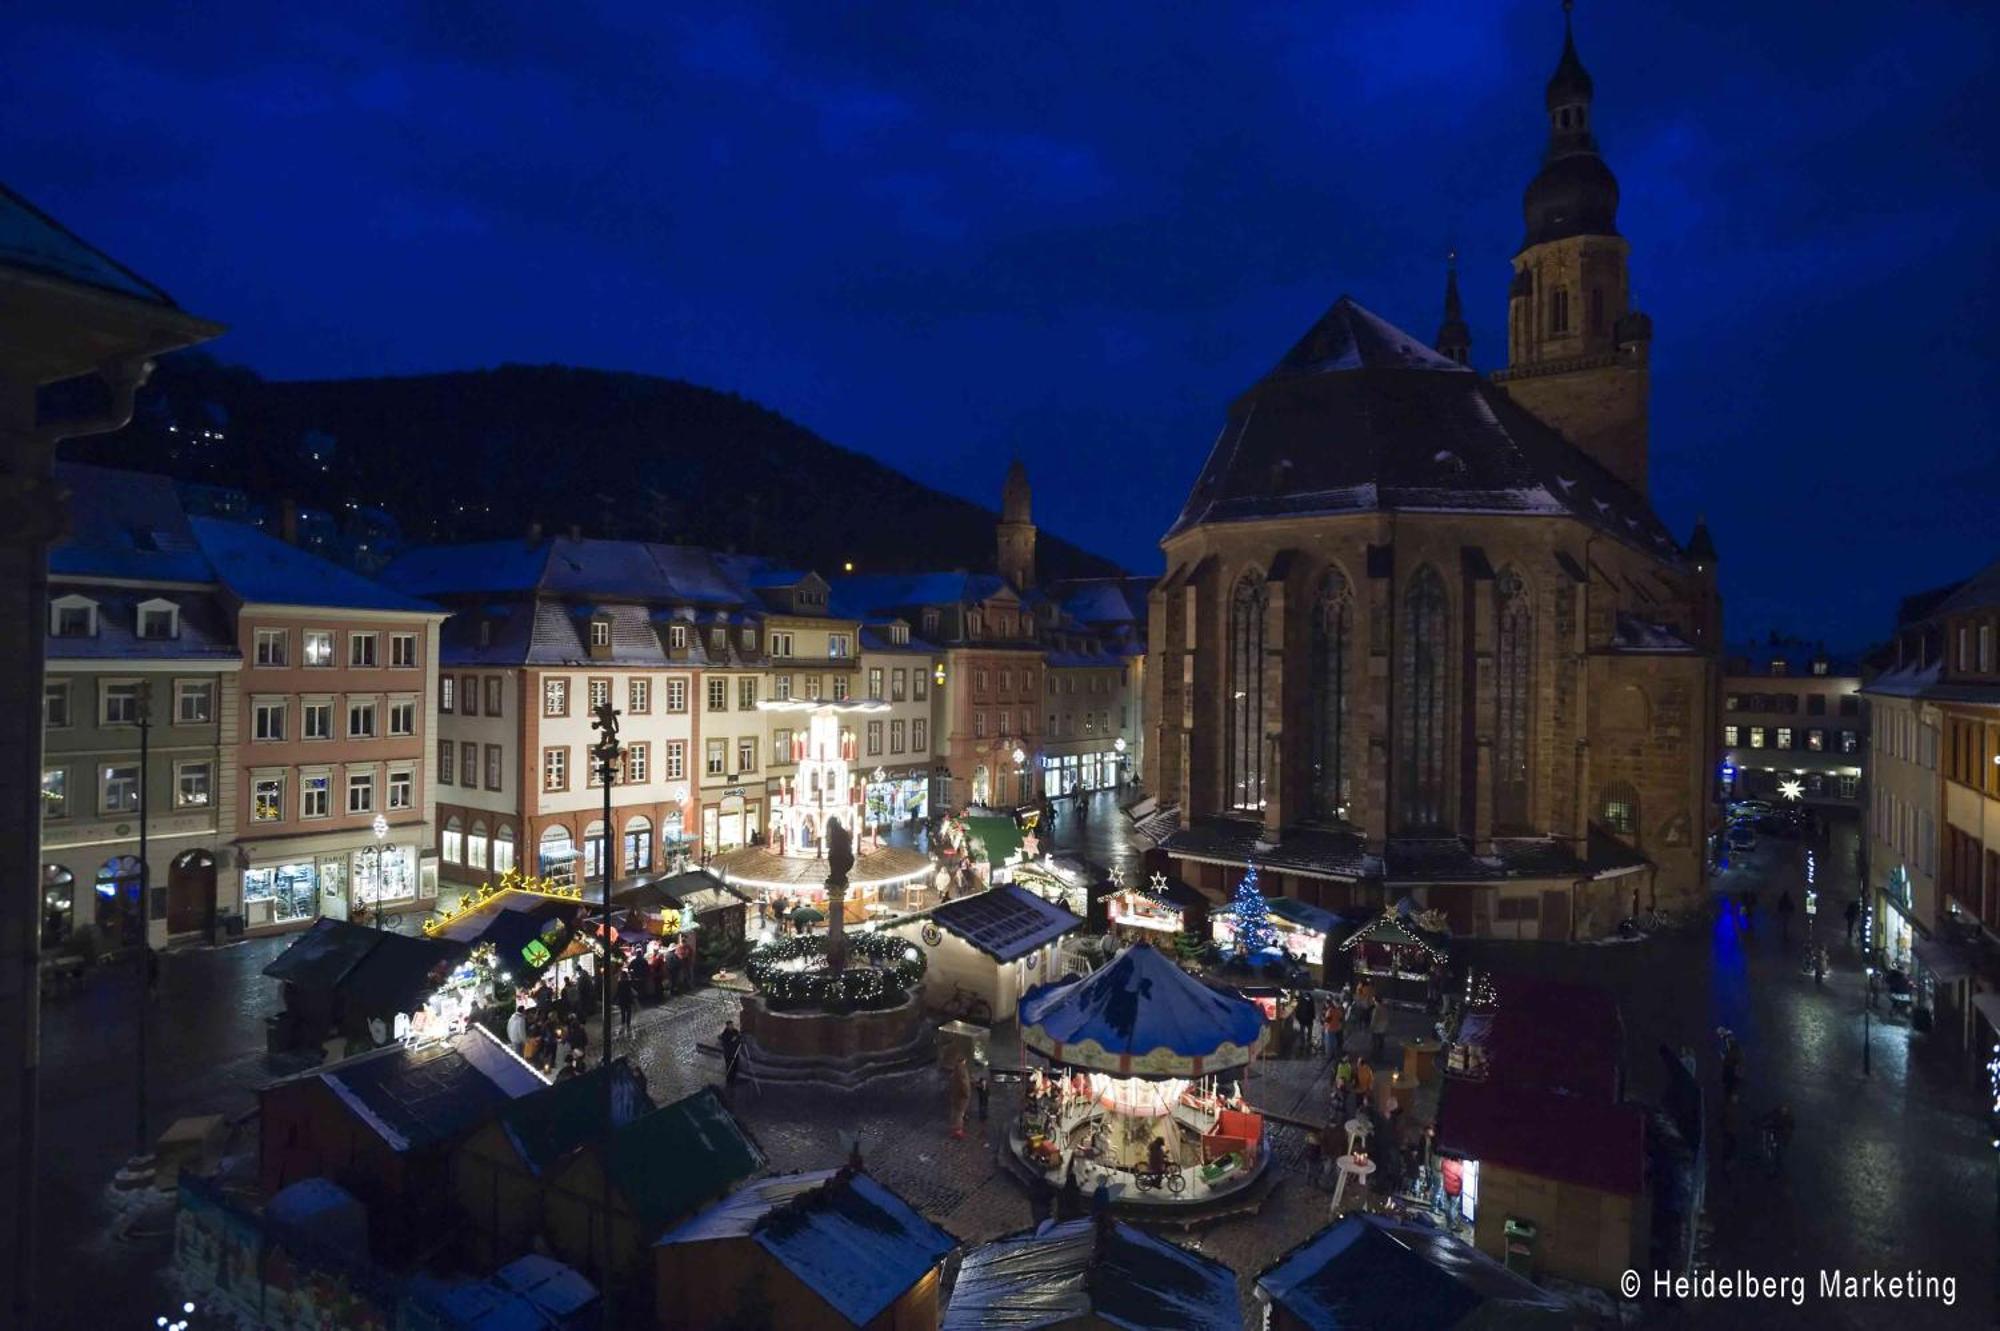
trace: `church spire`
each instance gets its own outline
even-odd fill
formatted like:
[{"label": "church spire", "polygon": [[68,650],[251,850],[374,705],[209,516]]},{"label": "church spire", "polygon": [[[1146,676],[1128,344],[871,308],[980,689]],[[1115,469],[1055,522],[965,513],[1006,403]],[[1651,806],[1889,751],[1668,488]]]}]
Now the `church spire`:
[{"label": "church spire", "polygon": [[1464,319],[1456,272],[1456,250],[1449,252],[1444,304],[1444,318],[1437,335],[1435,350],[1462,365],[1469,364],[1471,337],[1469,326]]},{"label": "church spire", "polygon": [[1552,240],[1581,235],[1617,236],[1618,182],[1602,158],[1590,126],[1595,87],[1576,50],[1568,0],[1564,0],[1565,37],[1560,59],[1544,90],[1549,140],[1542,167],[1524,194],[1525,239],[1523,249]]}]

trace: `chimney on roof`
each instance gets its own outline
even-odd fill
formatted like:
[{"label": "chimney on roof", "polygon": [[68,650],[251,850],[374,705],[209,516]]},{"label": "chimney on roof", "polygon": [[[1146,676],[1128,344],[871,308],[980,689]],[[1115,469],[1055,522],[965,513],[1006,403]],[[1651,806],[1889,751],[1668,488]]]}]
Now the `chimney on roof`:
[{"label": "chimney on roof", "polygon": [[280,500],[279,513],[279,538],[288,544],[296,546],[298,542],[298,512],[296,502],[288,497]]},{"label": "chimney on roof", "polygon": [[538,521],[531,521],[528,525],[525,536],[525,543],[531,547],[541,543],[543,532],[542,524]]}]

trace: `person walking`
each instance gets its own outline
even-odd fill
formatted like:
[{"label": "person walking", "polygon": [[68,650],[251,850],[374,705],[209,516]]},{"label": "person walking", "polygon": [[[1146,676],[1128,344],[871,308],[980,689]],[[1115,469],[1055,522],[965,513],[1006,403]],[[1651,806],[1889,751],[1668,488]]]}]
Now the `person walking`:
[{"label": "person walking", "polygon": [[1313,1050],[1314,1037],[1316,1029],[1316,1012],[1313,997],[1310,991],[1301,991],[1294,1013],[1301,1040],[1301,1055],[1309,1057]]},{"label": "person walking", "polygon": [[718,1040],[724,1063],[725,1089],[733,1088],[739,1070],[742,1036],[731,1018],[726,1021]]},{"label": "person walking", "polygon": [[628,972],[621,971],[614,994],[614,999],[620,1014],[620,1034],[627,1036],[631,1034],[632,1019],[637,997],[636,989]]},{"label": "person walking", "polygon": [[1329,1062],[1339,1058],[1344,1051],[1344,1010],[1336,995],[1326,1003],[1323,1018],[1325,1049]]},{"label": "person walking", "polygon": [[1354,1071],[1354,1084],[1355,1098],[1358,1102],[1357,1115],[1365,1114],[1371,1102],[1370,1098],[1376,1077],[1372,1064],[1365,1060],[1361,1060],[1356,1063]]},{"label": "person walking", "polygon": [[667,997],[678,995],[681,990],[680,959],[678,950],[670,948],[666,953],[664,968],[665,972],[665,988]]},{"label": "person walking", "polygon": [[1856,929],[1860,918],[1860,901],[1858,897],[1851,899],[1845,909],[1844,914],[1846,925],[1848,942],[1852,944],[1855,940]]},{"label": "person walking", "polygon": [[1796,906],[1788,889],[1784,889],[1775,905],[1781,926],[1781,938],[1788,944],[1790,922]]},{"label": "person walking", "polygon": [[950,1074],[949,1109],[950,1135],[955,1139],[964,1139],[964,1121],[971,1097],[971,1085],[967,1060],[961,1057],[953,1062]]},{"label": "person walking", "polygon": [[1382,1058],[1389,1022],[1389,1016],[1386,1005],[1378,1001],[1371,1007],[1369,1025],[1371,1040],[1370,1059],[1378,1059]]},{"label": "person walking", "polygon": [[526,1043],[528,1028],[527,1020],[524,1012],[517,1006],[507,1020],[507,1038],[510,1046],[516,1054],[521,1054]]}]

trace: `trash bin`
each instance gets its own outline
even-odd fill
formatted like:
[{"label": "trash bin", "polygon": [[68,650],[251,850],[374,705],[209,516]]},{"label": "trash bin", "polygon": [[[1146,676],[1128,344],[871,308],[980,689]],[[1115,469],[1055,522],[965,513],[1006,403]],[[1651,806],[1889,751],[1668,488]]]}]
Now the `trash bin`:
[{"label": "trash bin", "polygon": [[1505,1222],[1503,1230],[1505,1249],[1504,1263],[1507,1269],[1526,1278],[1533,1275],[1534,1256],[1538,1227],[1534,1222],[1510,1217]]}]

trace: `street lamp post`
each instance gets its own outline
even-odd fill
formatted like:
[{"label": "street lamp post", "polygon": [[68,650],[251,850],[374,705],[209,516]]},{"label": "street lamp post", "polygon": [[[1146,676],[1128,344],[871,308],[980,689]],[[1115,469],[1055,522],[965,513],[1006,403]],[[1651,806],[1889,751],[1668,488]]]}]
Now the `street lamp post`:
[{"label": "street lamp post", "polygon": [[377,930],[381,931],[384,906],[384,895],[382,873],[382,857],[385,840],[389,833],[390,828],[385,816],[378,811],[372,822],[371,829],[374,838],[373,853],[373,879],[375,902],[371,917]]},{"label": "street lamp post", "polygon": [[140,762],[138,793],[138,896],[136,914],[139,937],[135,991],[135,1009],[137,1042],[135,1076],[135,1151],[115,1180],[121,1187],[132,1188],[150,1183],[155,1173],[148,1121],[149,1010],[149,977],[152,959],[148,926],[149,897],[148,842],[149,827],[150,737],[152,718],[150,681],[141,681],[137,691],[135,719],[139,730]]},{"label": "street lamp post", "polygon": [[602,1212],[608,1274],[601,1289],[601,1324],[607,1328],[618,1325],[612,1310],[613,1294],[608,1268],[611,1237],[612,1177],[610,1147],[615,1131],[614,1088],[610,1063],[612,1035],[613,980],[611,975],[613,954],[611,912],[612,788],[622,754],[617,713],[608,700],[595,706],[592,728],[600,733],[592,750],[603,795],[603,838],[600,852],[602,965],[598,976],[602,1008],[600,1063],[603,1080]]}]

